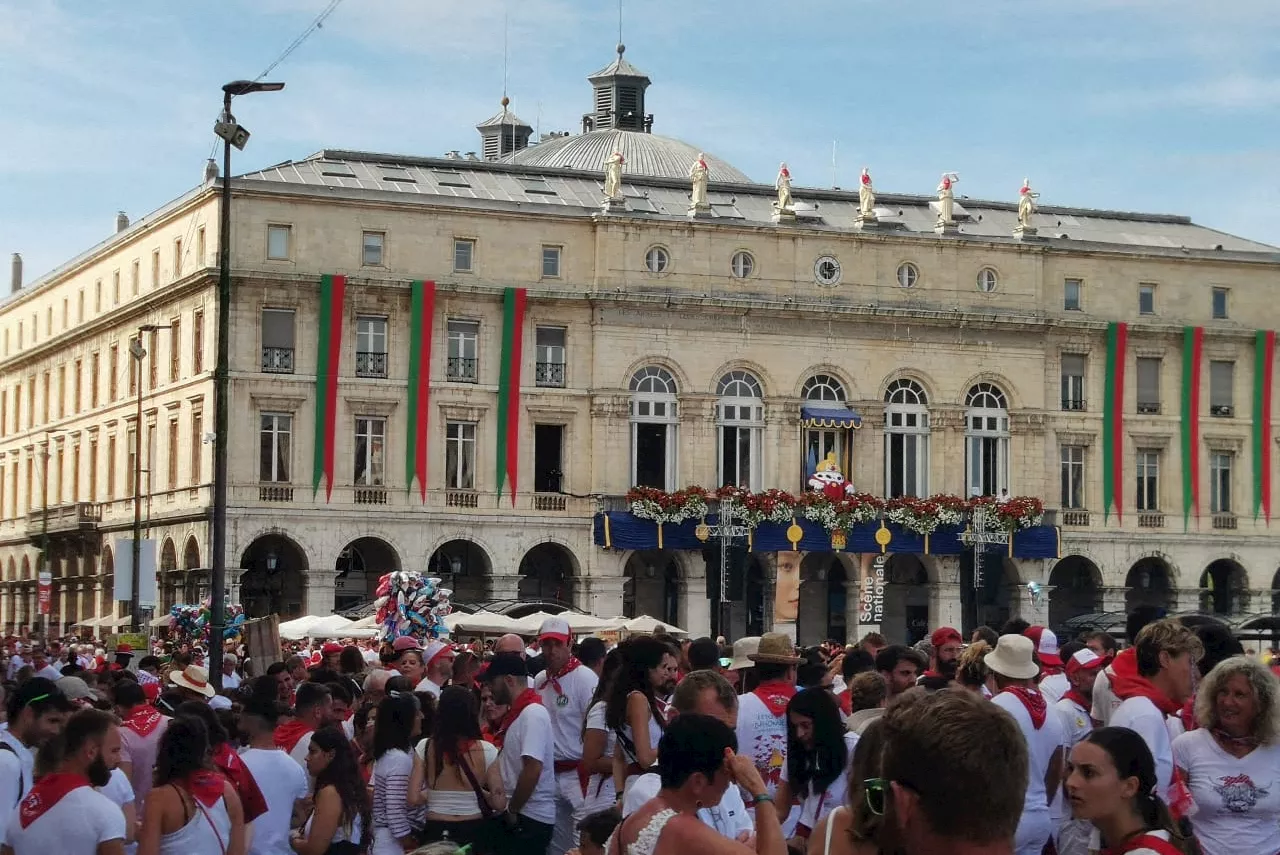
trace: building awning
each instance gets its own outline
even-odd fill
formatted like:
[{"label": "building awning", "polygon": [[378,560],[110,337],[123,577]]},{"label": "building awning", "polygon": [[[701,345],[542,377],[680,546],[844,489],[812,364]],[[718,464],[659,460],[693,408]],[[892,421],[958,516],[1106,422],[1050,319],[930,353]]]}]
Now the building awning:
[{"label": "building awning", "polygon": [[846,407],[820,407],[802,406],[801,411],[802,426],[808,428],[848,428],[857,429],[861,427],[861,417],[854,411]]}]

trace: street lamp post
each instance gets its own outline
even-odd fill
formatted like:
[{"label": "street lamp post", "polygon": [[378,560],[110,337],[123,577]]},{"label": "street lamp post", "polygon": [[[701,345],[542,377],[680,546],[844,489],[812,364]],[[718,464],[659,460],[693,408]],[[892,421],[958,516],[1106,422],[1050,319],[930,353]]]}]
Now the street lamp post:
[{"label": "street lamp post", "polygon": [[[133,487],[134,513],[131,556],[132,560],[131,575],[130,619],[132,631],[137,632],[142,630],[140,594],[141,573],[140,569],[142,522],[142,489],[143,385],[143,362],[148,354],[142,343],[143,334],[165,329],[171,329],[171,325],[145,324],[139,326],[137,336],[130,346],[130,355],[135,361],[136,420],[135,425]],[[153,361],[156,354],[151,354]]]},{"label": "street lamp post", "polygon": [[234,96],[283,89],[285,84],[239,80],[224,84],[223,111],[213,130],[223,141],[223,164],[219,211],[219,266],[217,358],[215,372],[215,399],[214,486],[211,549],[213,556],[211,572],[209,672],[215,687],[220,690],[222,685],[222,639],[225,620],[224,601],[226,585],[226,566],[225,562],[228,479],[230,306],[231,302],[230,266],[231,192],[231,146],[243,150],[250,133],[236,122],[231,112],[231,101]]}]

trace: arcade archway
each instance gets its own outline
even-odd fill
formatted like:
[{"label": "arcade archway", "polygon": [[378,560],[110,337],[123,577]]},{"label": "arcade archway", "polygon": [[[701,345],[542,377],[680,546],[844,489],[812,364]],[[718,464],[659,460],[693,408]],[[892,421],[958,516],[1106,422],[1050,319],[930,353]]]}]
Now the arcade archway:
[{"label": "arcade archway", "polygon": [[1052,569],[1048,583],[1051,589],[1049,593],[1048,619],[1050,627],[1064,639],[1072,635],[1063,628],[1070,618],[1101,612],[1101,572],[1093,562],[1081,556],[1072,555],[1059,560]]},{"label": "arcade archway", "polygon": [[446,542],[434,551],[428,562],[428,574],[441,579],[453,591],[452,600],[462,604],[482,603],[492,598],[491,585],[491,562],[485,550],[472,541],[459,539]]},{"label": "arcade archway", "polygon": [[961,631],[967,638],[977,626],[985,625],[999,630],[1011,617],[1016,593],[1021,584],[1016,565],[1000,551],[988,551],[983,554],[980,579],[976,585],[972,550],[965,550],[960,559],[960,589],[963,623]]},{"label": "arcade archway", "polygon": [[1237,562],[1230,559],[1219,559],[1210,563],[1202,574],[1199,582],[1200,592],[1200,610],[1205,613],[1220,615],[1239,615],[1245,612],[1248,585],[1246,570]]},{"label": "arcade archway", "polygon": [[1172,573],[1168,563],[1163,559],[1153,555],[1140,560],[1133,565],[1126,576],[1126,612],[1132,612],[1134,608],[1144,605],[1170,610],[1173,600]]},{"label": "arcade archway", "polygon": [[400,569],[400,561],[395,549],[384,540],[374,537],[363,537],[348,543],[340,552],[335,563],[334,613],[345,611],[375,599],[378,582],[382,575]]},{"label": "arcade archway", "polygon": [[679,619],[680,573],[674,554],[665,550],[647,550],[636,552],[629,556],[624,571],[623,602],[623,615],[629,618],[647,615],[674,626],[680,626]]},{"label": "arcade archway", "polygon": [[572,607],[574,600],[574,585],[576,561],[568,549],[556,543],[546,542],[533,547],[524,555],[519,566],[518,596],[522,600],[558,601]]},{"label": "arcade archway", "polygon": [[306,557],[302,550],[293,540],[282,534],[272,533],[260,537],[253,541],[242,555],[240,566],[243,572],[240,577],[240,599],[247,618],[263,617],[277,613],[283,621],[302,615],[307,567]]},{"label": "arcade archway", "polygon": [[797,631],[797,642],[803,646],[816,645],[827,639],[834,639],[844,644],[847,637],[847,629],[845,621],[846,606],[845,567],[834,552],[813,552],[806,555],[801,563]]}]

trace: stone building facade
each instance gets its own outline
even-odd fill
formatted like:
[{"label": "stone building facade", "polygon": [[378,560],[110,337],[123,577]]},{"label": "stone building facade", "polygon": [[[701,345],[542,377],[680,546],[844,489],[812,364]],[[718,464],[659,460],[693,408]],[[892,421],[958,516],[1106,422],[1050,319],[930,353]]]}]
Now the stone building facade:
[{"label": "stone building facade", "polygon": [[[773,185],[754,183],[712,154],[708,209],[690,213],[688,170],[699,149],[613,118],[630,85],[643,96],[649,80],[621,59],[591,78],[597,96],[588,131],[526,147],[528,127],[507,111],[481,125],[481,137],[515,129],[511,142],[486,147],[495,160],[325,151],[233,180],[229,569],[231,592],[253,614],[327,613],[367,602],[382,571],[426,568],[451,580],[460,600],[555,599],[601,615],[650,613],[700,633],[712,628],[719,552],[605,551],[592,542],[592,516],[639,483],[667,488],[727,483],[801,490],[812,450],[835,453],[854,484],[875,494],[1009,493],[1042,497],[1062,529],[1061,560],[1004,560],[998,585],[976,594],[968,559],[898,554],[891,559],[885,632],[895,636],[1022,615],[1042,623],[1152,600],[1175,611],[1270,612],[1277,582],[1274,534],[1253,512],[1252,438],[1256,329],[1277,326],[1278,250],[1198,226],[1186,218],[1041,206],[1033,234],[1016,235],[1017,204],[959,199],[953,228],[938,229],[935,197],[882,194],[875,226],[861,222],[856,192],[796,188],[794,216],[776,216]],[[11,296],[0,311],[0,621],[10,628],[32,625],[47,521],[55,629],[123,612],[110,596],[117,537],[127,537],[133,520],[132,452],[141,404],[144,527],[160,544],[160,608],[207,595],[210,538],[218,180],[214,178]],[[516,497],[499,496],[495,477],[505,289],[525,288]],[[815,552],[802,564],[800,640],[853,633],[849,559]],[[407,471],[412,281],[432,281],[425,500]],[[1108,323],[1127,322],[1120,512],[1102,513],[1102,445]],[[1180,387],[1185,326],[1203,327],[1202,415],[1199,421],[1200,512],[1183,525]],[[333,484],[313,489],[319,348],[338,348]],[[746,594],[725,629],[734,636],[769,624],[771,556],[745,556]],[[320,276],[346,276],[341,337],[321,325]],[[615,149],[626,156],[622,201],[602,210],[600,163]],[[803,406],[847,407],[861,418],[859,428],[806,428]],[[145,325],[143,358],[130,356],[130,342]]]}]

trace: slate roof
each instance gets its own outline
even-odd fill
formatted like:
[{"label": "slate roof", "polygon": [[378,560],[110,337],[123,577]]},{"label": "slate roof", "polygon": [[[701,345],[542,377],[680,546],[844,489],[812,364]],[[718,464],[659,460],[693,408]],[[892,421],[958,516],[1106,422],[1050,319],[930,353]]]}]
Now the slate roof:
[{"label": "slate roof", "polygon": [[[641,132],[616,129],[605,129],[545,141],[507,156],[508,161],[522,165],[546,168],[565,168],[592,171],[602,171],[604,161],[615,151],[621,151],[626,161],[624,175],[659,177],[686,180],[690,167],[701,151],[694,146],[677,139]],[[706,153],[711,182],[751,183],[747,175],[720,158]]]}]

